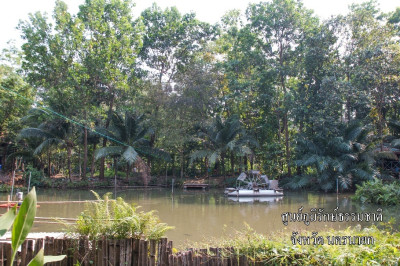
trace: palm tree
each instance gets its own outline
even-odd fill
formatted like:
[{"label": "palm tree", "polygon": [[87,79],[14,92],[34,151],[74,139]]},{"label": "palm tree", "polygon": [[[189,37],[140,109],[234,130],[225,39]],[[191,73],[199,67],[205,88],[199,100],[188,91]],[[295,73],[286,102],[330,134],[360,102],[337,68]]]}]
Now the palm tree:
[{"label": "palm tree", "polygon": [[58,119],[54,119],[42,123],[36,128],[26,128],[21,130],[18,137],[28,139],[32,138],[40,140],[39,144],[34,150],[33,155],[37,155],[41,154],[45,151],[47,151],[48,159],[48,168],[49,178],[51,175],[51,148],[56,147],[66,148],[67,152],[68,176],[71,182],[71,176],[72,172],[71,165],[72,147],[73,149],[74,144],[71,137],[72,131],[72,125],[67,121]]},{"label": "palm tree", "polygon": [[367,129],[355,123],[344,128],[339,136],[325,137],[321,136],[317,136],[313,139],[300,138],[297,147],[297,152],[299,159],[295,161],[296,165],[302,168],[307,173],[286,180],[285,186],[289,188],[296,189],[312,185],[316,185],[321,189],[326,191],[335,190],[336,186],[340,186],[343,189],[348,189],[357,183],[367,180],[371,180],[375,175],[372,166],[374,162],[372,152],[369,151],[370,147],[365,144],[368,133]]},{"label": "palm tree", "polygon": [[243,129],[238,117],[234,115],[223,121],[219,115],[218,115],[210,126],[198,127],[197,140],[201,143],[202,149],[194,151],[191,155],[191,163],[198,159],[205,159],[207,169],[209,164],[213,165],[218,162],[222,167],[224,178],[225,176],[225,169],[224,165],[226,156],[229,151],[241,155],[251,154],[252,152],[248,145],[251,143],[257,145],[255,140],[252,139]]},{"label": "palm tree", "polygon": [[[129,177],[130,167],[136,162],[143,166],[144,163],[140,156],[151,156],[164,159],[165,160],[169,160],[170,158],[168,154],[158,149],[150,147],[150,142],[145,137],[150,132],[150,128],[145,125],[145,119],[144,115],[138,115],[133,112],[126,112],[124,117],[114,112],[111,118],[111,125],[110,129],[100,128],[96,131],[105,135],[119,145],[104,147],[97,150],[95,156],[95,160],[109,156],[114,157],[115,173],[115,177],[117,174],[117,160],[120,156],[127,164],[127,178]],[[146,186],[149,178],[144,178]]]}]

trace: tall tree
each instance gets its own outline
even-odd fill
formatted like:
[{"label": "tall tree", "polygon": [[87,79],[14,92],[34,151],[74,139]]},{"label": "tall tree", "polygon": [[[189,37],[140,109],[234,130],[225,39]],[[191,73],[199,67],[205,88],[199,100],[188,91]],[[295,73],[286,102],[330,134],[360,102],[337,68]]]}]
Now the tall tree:
[{"label": "tall tree", "polygon": [[[108,107],[108,114],[110,115],[115,106],[115,100],[122,92],[134,88],[131,85],[134,78],[133,66],[138,52],[141,46],[141,27],[139,22],[134,23],[131,14],[132,3],[128,0],[111,1],[101,0],[88,0],[80,7],[77,15],[72,15],[68,13],[66,4],[61,1],[57,1],[54,13],[56,24],[54,28],[40,12],[30,16],[30,20],[19,24],[26,42],[23,46],[25,57],[23,67],[28,73],[29,81],[43,92],[42,96],[47,104],[55,110],[67,116],[77,118],[88,127],[89,123],[91,106],[98,106],[104,102]],[[87,130],[84,128],[84,167],[83,176],[85,177],[87,158]],[[100,168],[102,176],[104,172],[104,166]],[[111,118],[106,118],[107,127]],[[103,146],[107,145],[104,140]]]},{"label": "tall tree", "polygon": [[304,8],[300,2],[292,0],[274,0],[267,3],[251,4],[247,10],[247,16],[251,24],[252,29],[257,32],[260,45],[267,63],[275,69],[275,86],[280,89],[276,100],[277,104],[276,108],[279,122],[282,119],[285,143],[286,160],[288,175],[291,176],[291,155],[289,125],[289,111],[288,107],[293,86],[290,81],[297,75],[296,63],[299,53],[298,48],[302,38],[305,29],[318,21],[311,16],[312,12]]}]

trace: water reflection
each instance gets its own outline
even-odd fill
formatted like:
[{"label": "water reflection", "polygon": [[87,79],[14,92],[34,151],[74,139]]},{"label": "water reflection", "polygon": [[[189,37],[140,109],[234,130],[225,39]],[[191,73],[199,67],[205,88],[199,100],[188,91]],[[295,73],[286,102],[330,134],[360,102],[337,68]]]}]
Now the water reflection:
[{"label": "water reflection", "polygon": [[[352,222],[320,223],[313,223],[307,226],[303,223],[291,223],[287,226],[283,226],[281,214],[285,212],[297,212],[299,208],[303,207],[303,212],[309,212],[311,208],[323,208],[327,212],[332,212],[337,206],[341,212],[374,212],[380,207],[375,205],[363,205],[351,200],[351,194],[323,194],[306,192],[298,193],[287,193],[282,197],[276,198],[272,197],[260,198],[229,198],[224,196],[222,190],[199,191],[185,191],[175,190],[173,195],[170,190],[162,189],[151,189],[147,190],[129,190],[117,191],[117,196],[122,197],[127,201],[142,206],[139,210],[147,211],[156,209],[161,220],[177,228],[167,234],[177,244],[183,244],[186,240],[195,241],[200,241],[204,238],[219,237],[244,228],[244,223],[248,224],[259,233],[268,234],[279,231],[292,231],[306,229],[312,231],[318,231],[329,228],[341,229],[357,224]],[[60,217],[67,218],[76,217],[84,208],[84,203],[69,203],[64,201],[82,201],[95,199],[90,191],[76,190],[50,190],[38,189],[38,202],[64,202],[62,203],[41,203],[37,213],[37,217]],[[400,214],[396,207],[383,207],[383,219],[387,221],[393,216],[400,222]],[[35,232],[48,231],[61,231],[60,225],[35,223],[34,228]],[[0,193],[1,199],[5,200],[8,195]],[[96,190],[101,196],[108,191]],[[372,225],[364,222],[363,226]]]},{"label": "water reflection", "polygon": [[227,197],[229,201],[237,202],[242,203],[249,203],[266,202],[272,203],[277,202],[283,200],[283,197]]}]

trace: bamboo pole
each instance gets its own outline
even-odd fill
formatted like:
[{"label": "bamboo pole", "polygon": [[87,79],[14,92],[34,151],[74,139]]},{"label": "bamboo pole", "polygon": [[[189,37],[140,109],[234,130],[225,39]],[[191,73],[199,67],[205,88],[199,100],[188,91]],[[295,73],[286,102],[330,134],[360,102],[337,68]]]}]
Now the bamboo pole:
[{"label": "bamboo pole", "polygon": [[15,169],[12,174],[12,184],[11,193],[10,197],[11,195],[11,201],[13,198],[13,193],[14,187],[15,173]]},{"label": "bamboo pole", "polygon": [[29,174],[28,188],[28,194],[30,190],[31,176],[31,171]]}]

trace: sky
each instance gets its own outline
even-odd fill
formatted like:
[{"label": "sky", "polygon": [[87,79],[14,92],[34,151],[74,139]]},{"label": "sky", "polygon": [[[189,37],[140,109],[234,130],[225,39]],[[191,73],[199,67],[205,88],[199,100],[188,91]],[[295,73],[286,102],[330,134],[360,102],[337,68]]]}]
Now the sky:
[{"label": "sky", "polygon": [[[136,5],[133,16],[138,17],[140,12],[149,7],[155,2],[163,9],[167,7],[176,6],[181,13],[195,12],[199,20],[214,23],[218,22],[223,15],[228,11],[234,9],[245,10],[249,3],[256,3],[261,1],[235,0],[143,0],[135,0]],[[29,13],[34,13],[37,11],[46,12],[50,17],[55,4],[55,0],[3,0],[1,4],[0,15],[0,50],[8,47],[7,42],[11,40],[19,47],[22,43],[20,36],[20,32],[15,28],[18,24],[19,20],[26,20]],[[316,15],[323,19],[328,18],[332,15],[342,14],[346,14],[351,3],[360,3],[365,2],[362,0],[303,0],[305,7],[314,10]],[[381,10],[385,12],[395,11],[396,7],[400,7],[400,0],[378,0]],[[79,5],[83,4],[84,0],[64,0],[67,4],[71,13],[77,13]]]}]

